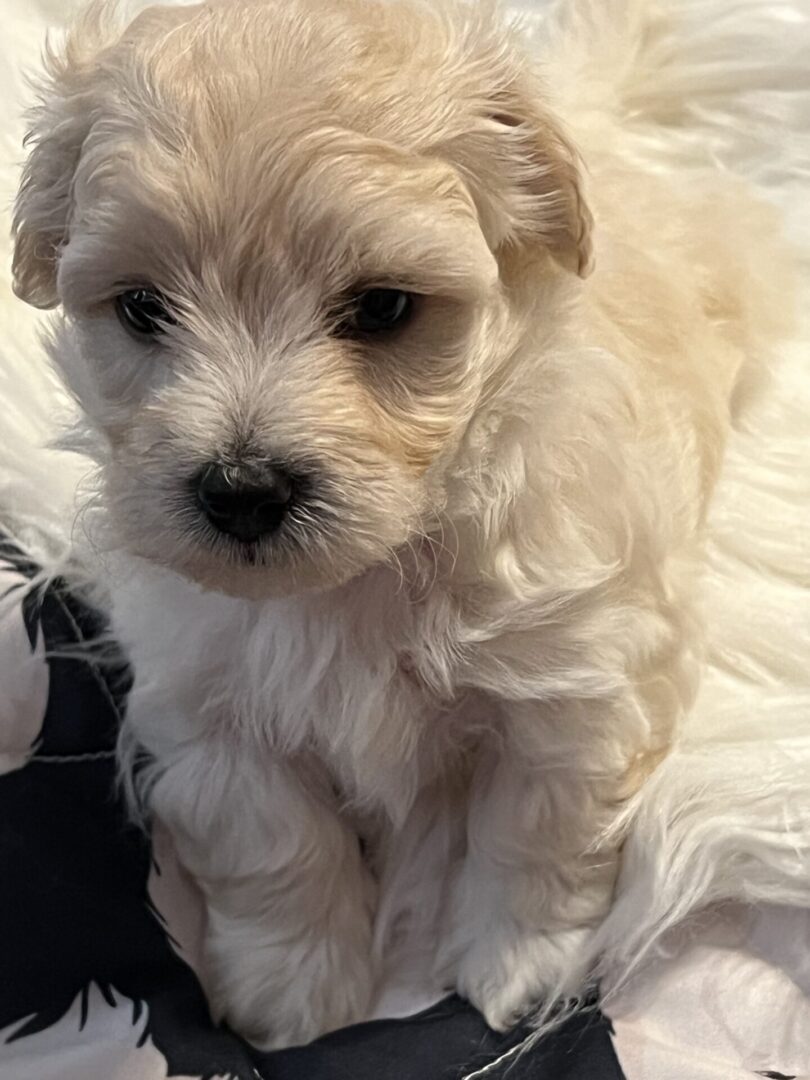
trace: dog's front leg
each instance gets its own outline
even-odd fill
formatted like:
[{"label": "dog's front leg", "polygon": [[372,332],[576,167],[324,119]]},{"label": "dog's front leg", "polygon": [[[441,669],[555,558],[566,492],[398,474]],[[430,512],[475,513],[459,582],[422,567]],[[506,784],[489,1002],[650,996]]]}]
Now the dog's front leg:
[{"label": "dog's front leg", "polygon": [[323,1033],[364,1017],[373,989],[371,938],[373,885],[361,858],[358,840],[338,814],[329,784],[313,762],[289,763],[209,739],[187,746],[160,774],[151,796],[152,809],[171,829],[180,859],[201,887],[207,905],[207,977],[213,1012],[258,1046],[266,1048],[306,1042]]},{"label": "dog's front leg", "polygon": [[477,1006],[494,1029],[504,1030],[555,991],[559,979],[576,964],[577,955],[610,903],[618,859],[616,850],[597,842],[625,792],[634,758],[620,718],[598,704],[578,702],[548,706],[534,703],[506,704],[502,724],[483,753],[474,778],[469,809],[467,854],[455,885],[453,907],[440,962],[456,969],[458,990]]}]

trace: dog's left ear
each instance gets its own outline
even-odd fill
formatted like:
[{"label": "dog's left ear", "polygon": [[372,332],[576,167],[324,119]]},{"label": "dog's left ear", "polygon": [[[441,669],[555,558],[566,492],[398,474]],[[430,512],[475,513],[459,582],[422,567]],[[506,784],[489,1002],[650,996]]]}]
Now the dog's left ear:
[{"label": "dog's left ear", "polygon": [[481,225],[491,249],[497,254],[506,244],[542,245],[560,265],[584,279],[593,269],[592,233],[593,219],[584,194],[583,166],[576,151],[555,118],[523,88],[509,92],[502,91],[483,104],[474,129],[452,142],[451,152],[470,189],[477,206]]}]

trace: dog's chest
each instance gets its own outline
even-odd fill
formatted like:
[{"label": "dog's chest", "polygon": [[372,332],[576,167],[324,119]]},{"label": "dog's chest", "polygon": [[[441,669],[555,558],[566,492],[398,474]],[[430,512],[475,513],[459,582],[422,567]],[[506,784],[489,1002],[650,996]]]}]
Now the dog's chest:
[{"label": "dog's chest", "polygon": [[257,745],[284,756],[314,751],[325,763],[346,795],[377,805],[400,805],[448,764],[458,745],[459,709],[451,688],[450,645],[434,614],[385,589],[385,582],[369,583],[368,589],[350,588],[330,597],[306,597],[255,604],[199,591],[177,578],[160,575],[134,580],[116,590],[113,617],[116,631],[129,652],[135,673],[130,712],[142,740],[157,740],[156,753],[172,738],[229,736],[236,729]]},{"label": "dog's chest", "polygon": [[[435,670],[436,656],[426,657],[430,634],[425,612],[407,602],[405,596],[356,587],[334,597],[285,604],[262,613],[250,630],[250,682],[258,690],[255,698],[246,704],[245,717],[263,727],[274,748],[284,754],[313,749],[326,764],[345,796],[393,810],[409,801],[415,791],[448,766],[458,740],[459,714],[449,669],[444,665],[445,686],[439,688]],[[441,665],[445,642],[433,641]]]}]

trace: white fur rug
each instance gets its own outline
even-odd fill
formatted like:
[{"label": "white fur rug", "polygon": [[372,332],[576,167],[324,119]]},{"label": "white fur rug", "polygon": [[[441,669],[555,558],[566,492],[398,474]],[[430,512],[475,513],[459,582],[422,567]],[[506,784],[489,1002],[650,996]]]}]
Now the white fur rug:
[{"label": "white fur rug", "polygon": [[[625,864],[616,904],[600,935],[603,966],[622,1064],[631,1080],[733,1080],[761,1069],[810,1078],[810,918],[804,909],[810,906],[810,314],[796,340],[784,351],[764,400],[733,440],[711,518],[704,596],[711,656],[699,699],[678,744],[628,811]],[[680,70],[684,95],[701,86],[691,127],[667,132],[673,169],[703,146],[718,165],[754,181],[786,213],[790,235],[805,252],[804,310],[810,313],[810,0],[673,0],[693,25],[694,61]],[[45,28],[61,26],[71,5],[54,0],[0,0],[0,399],[0,521],[40,558],[53,561],[70,537],[75,488],[85,470],[80,458],[43,448],[71,407],[45,366],[37,340],[38,317],[13,297],[9,282],[8,213],[21,157],[23,69],[35,65]],[[593,0],[618,11],[637,0]],[[709,915],[683,918],[711,904]],[[520,5],[538,16],[543,4]]]}]

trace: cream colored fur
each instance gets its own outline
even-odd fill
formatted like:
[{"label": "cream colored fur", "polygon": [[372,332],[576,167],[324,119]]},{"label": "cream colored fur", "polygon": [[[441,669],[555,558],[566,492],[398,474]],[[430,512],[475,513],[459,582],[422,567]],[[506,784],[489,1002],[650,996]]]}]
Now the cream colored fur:
[{"label": "cream colored fur", "polygon": [[[731,430],[755,407],[775,344],[794,328],[794,261],[775,211],[709,159],[716,149],[709,124],[681,170],[675,148],[701,128],[683,98],[689,64],[673,50],[680,4],[569,2],[541,33],[546,44],[536,73],[519,38],[479,5],[252,0],[178,9],[151,8],[126,29],[111,13],[94,7],[51,61],[15,216],[17,291],[37,306],[61,305],[50,352],[84,413],[76,443],[98,463],[98,494],[83,518],[115,624],[136,669],[121,751],[126,775],[143,749],[151,762],[137,773],[140,795],[172,831],[181,857],[207,897],[210,994],[217,1013],[264,1046],[298,1042],[366,1015],[392,955],[422,949],[436,986],[458,987],[500,1029],[543,1000],[578,990],[599,954],[619,954],[635,910],[639,936],[627,969],[672,918],[708,898],[734,893],[734,845],[725,837],[723,888],[691,882],[683,868],[656,924],[624,876],[610,915],[621,846],[634,813],[641,839],[655,826],[655,801],[638,808],[638,795],[671,778],[660,806],[685,791],[702,814],[678,753],[664,759],[695,703],[706,658],[702,598],[706,516]],[[321,481],[313,503],[248,565],[233,546],[206,537],[183,499],[190,475],[213,456],[243,444],[314,468]],[[390,340],[357,346],[331,334],[333,302],[366,282],[406,287],[421,296],[414,322]],[[165,290],[182,318],[157,348],[131,341],[111,312],[116,290],[145,282]],[[768,846],[737,881],[743,894],[768,862]],[[666,894],[662,862],[635,881]],[[629,865],[646,856],[630,834]]]}]

